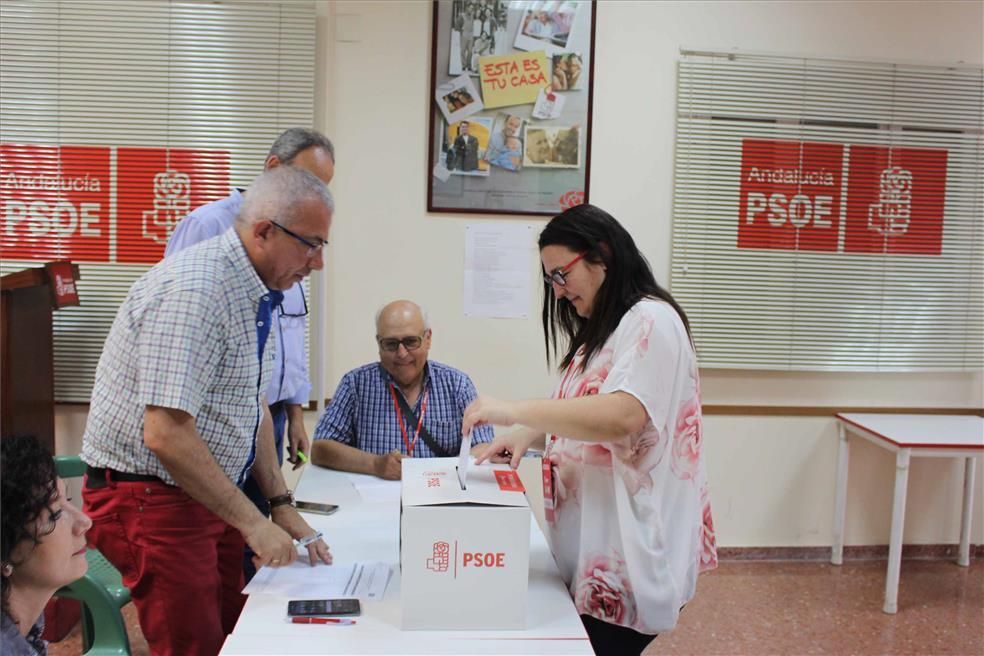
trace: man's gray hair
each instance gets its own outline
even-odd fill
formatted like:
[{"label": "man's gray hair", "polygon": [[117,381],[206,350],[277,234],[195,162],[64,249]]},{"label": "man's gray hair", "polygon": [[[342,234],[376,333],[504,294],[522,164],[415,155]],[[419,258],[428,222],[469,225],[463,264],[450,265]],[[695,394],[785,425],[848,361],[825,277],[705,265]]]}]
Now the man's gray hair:
[{"label": "man's gray hair", "polygon": [[[423,320],[424,330],[426,331],[431,329],[429,318],[429,314],[425,308],[417,303],[408,301],[414,305],[419,311]],[[374,327],[377,333],[378,333],[381,316],[384,309],[393,303],[389,302],[378,308],[375,314]]]},{"label": "man's gray hair", "polygon": [[330,213],[334,213],[334,200],[326,185],[311,173],[295,167],[281,166],[265,171],[258,176],[248,188],[243,205],[236,219],[236,226],[240,228],[248,226],[262,220],[273,220],[287,226],[299,218],[299,208],[303,202],[313,199],[325,206]]},{"label": "man's gray hair", "polygon": [[329,139],[319,132],[311,129],[303,128],[289,128],[279,136],[271,147],[268,156],[275,155],[282,165],[289,165],[303,151],[313,147],[320,148],[330,155],[332,162],[335,163],[335,153],[333,144]]}]

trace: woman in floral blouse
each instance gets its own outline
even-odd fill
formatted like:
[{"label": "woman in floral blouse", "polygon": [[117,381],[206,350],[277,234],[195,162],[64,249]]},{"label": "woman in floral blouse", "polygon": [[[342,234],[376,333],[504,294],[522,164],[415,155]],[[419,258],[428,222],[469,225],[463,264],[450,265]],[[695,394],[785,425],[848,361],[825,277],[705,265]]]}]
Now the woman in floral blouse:
[{"label": "woman in floral blouse", "polygon": [[542,317],[548,361],[561,350],[558,384],[551,400],[504,401],[480,396],[466,410],[462,429],[467,435],[475,424],[520,425],[520,430],[497,437],[478,461],[510,462],[514,468],[529,447],[543,448],[545,514],[552,551],[597,654],[640,654],[658,633],[674,628],[681,609],[694,595],[698,573],[716,566],[717,559],[702,450],[701,413],[697,363],[686,314],[669,292],[657,284],[650,267],[626,230],[611,215],[591,205],[579,205],[552,219],[538,237],[545,287]]}]

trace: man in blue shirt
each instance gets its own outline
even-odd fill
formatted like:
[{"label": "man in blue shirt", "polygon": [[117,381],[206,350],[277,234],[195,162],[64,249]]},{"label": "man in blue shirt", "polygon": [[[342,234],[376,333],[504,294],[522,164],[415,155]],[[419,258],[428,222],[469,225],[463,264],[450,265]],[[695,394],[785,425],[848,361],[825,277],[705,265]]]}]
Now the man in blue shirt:
[{"label": "man in blue shirt", "polygon": [[[317,424],[312,454],[314,464],[339,470],[370,474],[392,480],[401,478],[401,461],[403,457],[431,457],[457,455],[460,449],[462,416],[465,408],[478,394],[468,375],[456,369],[428,359],[432,333],[425,312],[413,302],[402,300],[389,303],[377,313],[376,324],[380,361],[356,368],[343,376],[332,400]],[[494,436],[490,425],[475,428],[472,435],[473,450],[485,450],[480,445],[491,441]]]},{"label": "man in blue shirt", "polygon": [[[306,316],[308,311],[303,289],[299,282],[284,291],[283,303],[273,312],[274,318],[270,339],[274,344],[274,369],[267,396],[274,428],[274,436],[278,462],[282,463],[284,452],[284,433],[287,428],[289,459],[297,469],[302,463],[296,452],[308,452],[310,443],[303,421],[303,407],[309,400],[311,387],[305,343]],[[283,165],[303,169],[314,175],[327,185],[334,175],[334,148],[331,141],[317,131],[303,128],[291,128],[282,133],[273,144],[264,163],[264,171]],[[220,235],[231,227],[244,201],[243,191],[235,188],[228,197],[199,207],[177,224],[165,250],[165,257],[169,257],[182,250],[200,242]],[[269,506],[252,475],[243,483],[243,490],[264,515],[269,515]],[[252,563],[252,554],[248,550],[243,560],[247,582],[255,572]]]}]

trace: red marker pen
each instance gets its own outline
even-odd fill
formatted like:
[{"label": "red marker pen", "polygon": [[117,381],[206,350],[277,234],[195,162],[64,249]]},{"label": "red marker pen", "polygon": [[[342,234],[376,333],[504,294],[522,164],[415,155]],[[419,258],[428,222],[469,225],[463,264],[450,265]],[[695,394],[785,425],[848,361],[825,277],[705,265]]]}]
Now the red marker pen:
[{"label": "red marker pen", "polygon": [[291,623],[298,624],[328,624],[351,625],[357,624],[355,619],[313,617],[291,617]]}]

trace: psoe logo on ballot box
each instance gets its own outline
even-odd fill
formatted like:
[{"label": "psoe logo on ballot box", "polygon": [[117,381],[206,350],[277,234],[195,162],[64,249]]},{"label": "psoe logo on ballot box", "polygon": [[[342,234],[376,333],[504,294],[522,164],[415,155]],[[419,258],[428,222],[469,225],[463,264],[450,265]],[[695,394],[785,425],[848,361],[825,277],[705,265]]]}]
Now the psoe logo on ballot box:
[{"label": "psoe logo on ballot box", "polygon": [[450,564],[450,546],[448,542],[444,541],[436,541],[433,545],[433,552],[432,557],[428,558],[426,563],[426,567],[431,570],[437,572],[446,572]]},{"label": "psoe logo on ballot box", "polygon": [[750,139],[744,139],[742,146],[742,157],[737,246],[741,248],[830,251],[837,250],[841,202],[841,172],[844,147],[840,144]]},{"label": "psoe logo on ballot box", "polygon": [[450,566],[454,565],[454,578],[458,577],[458,566],[463,570],[469,568],[487,569],[502,568],[506,567],[506,551],[476,551],[462,550],[459,557],[458,543],[456,540],[453,554],[450,542],[443,540],[433,542],[433,551],[426,561],[426,568],[431,571],[441,573],[449,571]]}]

